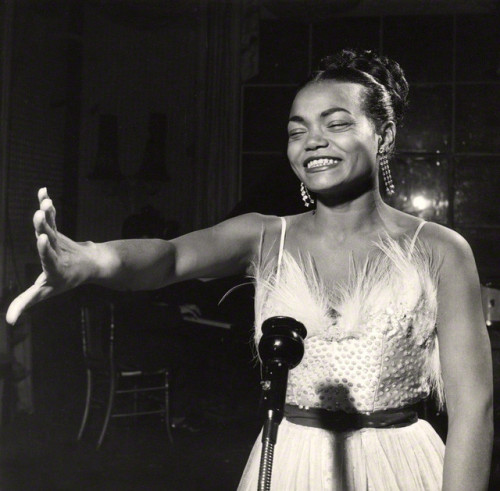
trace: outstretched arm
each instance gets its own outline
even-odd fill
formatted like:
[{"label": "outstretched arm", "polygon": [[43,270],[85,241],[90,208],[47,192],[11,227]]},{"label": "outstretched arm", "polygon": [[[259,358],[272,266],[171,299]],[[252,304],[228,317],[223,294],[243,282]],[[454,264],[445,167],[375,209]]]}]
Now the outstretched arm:
[{"label": "outstretched arm", "polygon": [[493,432],[491,348],[482,310],[479,281],[473,256],[470,247],[464,239],[454,232],[434,224],[430,225],[426,231],[437,238],[439,255],[442,259],[438,292],[438,337],[440,345],[440,356],[444,381],[448,416],[448,431],[444,464],[443,491],[484,490],[488,488]]},{"label": "outstretched arm", "polygon": [[33,217],[38,250],[43,270],[34,285],[17,297],[8,308],[7,322],[14,324],[22,312],[36,303],[84,283],[93,283],[119,290],[152,290],[183,280],[200,277],[220,277],[245,272],[257,252],[261,232],[270,218],[257,214],[248,214],[225,221],[213,227],[191,233],[170,241],[151,239],[120,240],[97,244],[92,242],[78,243],[58,232],[56,226],[56,211],[44,187],[38,193],[40,208]]}]

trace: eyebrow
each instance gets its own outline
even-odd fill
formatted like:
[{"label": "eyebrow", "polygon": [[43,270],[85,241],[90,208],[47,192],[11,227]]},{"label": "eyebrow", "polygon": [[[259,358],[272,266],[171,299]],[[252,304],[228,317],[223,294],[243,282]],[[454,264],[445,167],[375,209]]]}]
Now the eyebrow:
[{"label": "eyebrow", "polygon": [[[347,109],[339,107],[332,107],[322,112],[320,115],[321,118],[325,118],[336,112],[345,112],[349,114],[352,114]],[[298,115],[295,115],[289,118],[289,122],[298,122],[300,123],[305,121],[305,120],[302,116]]]}]

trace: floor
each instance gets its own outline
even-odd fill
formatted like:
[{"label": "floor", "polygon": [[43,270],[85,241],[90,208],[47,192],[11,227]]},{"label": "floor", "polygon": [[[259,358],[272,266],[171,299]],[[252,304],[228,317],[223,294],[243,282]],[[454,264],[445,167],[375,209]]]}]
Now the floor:
[{"label": "floor", "polygon": [[207,490],[235,490],[249,450],[252,432],[233,424],[223,424],[209,428],[197,433],[182,431],[175,432],[175,443],[170,447],[164,435],[152,426],[141,426],[132,430],[116,432],[101,450],[97,451],[89,444],[76,443],[67,428],[58,427],[55,423],[41,427],[38,421],[23,421],[22,427],[6,432],[2,454],[0,488],[5,491],[66,490]]},{"label": "floor", "polygon": [[91,427],[80,443],[75,441],[82,407],[69,411],[70,406],[63,409],[30,415],[18,415],[1,429],[0,470],[0,490],[5,491],[70,491],[87,490],[112,491],[159,490],[186,491],[235,490],[258,429],[256,417],[217,413],[217,406],[211,414],[208,408],[196,419],[191,418],[173,430],[174,443],[170,444],[161,421],[156,417],[147,417],[133,421],[113,421],[102,447],[96,451],[97,425]]}]

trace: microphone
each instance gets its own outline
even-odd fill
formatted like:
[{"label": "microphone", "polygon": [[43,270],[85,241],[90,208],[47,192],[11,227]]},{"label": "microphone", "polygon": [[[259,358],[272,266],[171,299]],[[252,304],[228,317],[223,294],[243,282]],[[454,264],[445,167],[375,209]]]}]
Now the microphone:
[{"label": "microphone", "polygon": [[262,380],[263,401],[266,417],[262,438],[263,443],[266,440],[273,444],[276,442],[278,427],[283,418],[289,369],[296,367],[300,362],[304,354],[304,339],[307,335],[307,331],[304,325],[291,317],[281,316],[275,316],[265,320],[262,325],[262,336],[257,349],[263,365],[263,382]]}]

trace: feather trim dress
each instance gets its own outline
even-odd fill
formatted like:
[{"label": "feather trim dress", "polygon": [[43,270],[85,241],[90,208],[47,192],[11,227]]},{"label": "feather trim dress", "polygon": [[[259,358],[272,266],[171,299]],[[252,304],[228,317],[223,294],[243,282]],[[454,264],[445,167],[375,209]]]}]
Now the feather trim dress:
[{"label": "feather trim dress", "polygon": [[[311,258],[305,256],[297,260],[283,248],[287,222],[282,217],[282,231],[278,258],[255,266],[256,343],[261,337],[260,327],[266,318],[277,315],[290,316],[303,323],[308,330],[302,362],[289,373],[286,403],[303,407],[367,414],[382,410],[400,408],[417,403],[433,392],[441,406],[444,403],[436,328],[437,304],[437,269],[430,251],[417,236],[425,221],[421,223],[414,236],[395,241],[388,236],[376,242],[376,253],[362,264],[350,263],[349,284],[330,288],[322,282]],[[274,455],[271,487],[272,491],[394,491],[436,491],[441,489],[444,452],[444,444],[430,424],[423,420],[401,428],[370,428],[341,432],[299,425],[284,419],[280,425]],[[239,485],[239,491],[257,490],[262,443],[260,434],[251,453]]]}]

